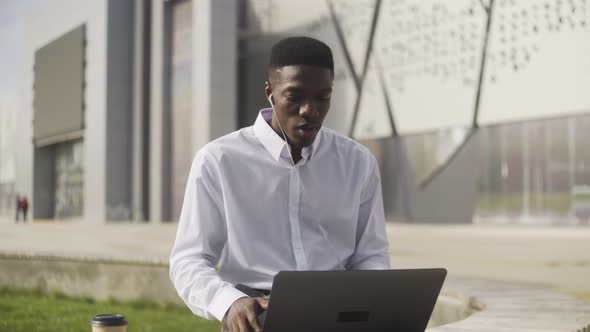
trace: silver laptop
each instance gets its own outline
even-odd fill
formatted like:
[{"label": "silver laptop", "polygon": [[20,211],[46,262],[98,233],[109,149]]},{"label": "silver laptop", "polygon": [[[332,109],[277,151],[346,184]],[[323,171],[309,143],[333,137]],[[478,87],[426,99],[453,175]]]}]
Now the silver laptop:
[{"label": "silver laptop", "polygon": [[432,312],[447,273],[446,269],[408,269],[402,270],[357,271],[314,271],[280,272],[275,276],[269,304],[264,323],[263,332],[341,332],[345,331],[354,332],[390,331],[409,332],[424,332]]}]

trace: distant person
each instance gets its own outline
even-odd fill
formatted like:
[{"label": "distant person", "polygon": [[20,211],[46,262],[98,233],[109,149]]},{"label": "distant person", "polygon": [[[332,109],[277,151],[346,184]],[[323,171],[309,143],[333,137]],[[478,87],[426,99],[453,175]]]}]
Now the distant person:
[{"label": "distant person", "polygon": [[16,211],[15,222],[18,223],[20,211],[21,211],[21,199],[19,194],[17,194],[16,197]]},{"label": "distant person", "polygon": [[208,143],[196,154],[191,167],[175,242],[170,259],[170,277],[181,298],[196,315],[221,321],[229,332],[261,331],[258,314],[266,310],[274,276],[282,270],[361,270],[388,269],[390,265],[378,163],[368,149],[357,142],[321,125],[330,107],[334,78],[333,56],[330,48],[320,40],[304,37],[291,37],[279,41],[272,48],[264,92],[271,106],[261,110],[254,124]]},{"label": "distant person", "polygon": [[24,221],[26,224],[27,218],[28,207],[29,205],[28,200],[26,196],[23,196],[21,199],[21,205],[20,207],[23,213]]}]

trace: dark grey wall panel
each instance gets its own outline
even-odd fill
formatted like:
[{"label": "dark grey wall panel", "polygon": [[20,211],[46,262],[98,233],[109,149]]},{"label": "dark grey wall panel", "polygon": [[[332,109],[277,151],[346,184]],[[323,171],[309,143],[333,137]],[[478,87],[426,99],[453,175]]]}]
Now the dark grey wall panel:
[{"label": "dark grey wall panel", "polygon": [[475,131],[460,148],[446,166],[422,188],[416,188],[411,199],[413,210],[413,221],[429,223],[471,223],[476,207],[478,178],[480,170],[480,133]]},{"label": "dark grey wall panel", "polygon": [[73,132],[83,129],[84,62],[84,44],[85,26],[82,25],[58,38],[35,52],[34,77],[34,139],[41,139]]},{"label": "dark grey wall panel", "polygon": [[385,212],[388,220],[412,220],[411,191],[415,190],[414,180],[411,176],[411,167],[407,153],[403,137],[391,137],[379,140],[379,148],[381,152],[379,157],[380,169],[382,181],[382,188]]},{"label": "dark grey wall panel", "polygon": [[456,152],[445,167],[439,170],[436,175],[426,184],[421,186],[417,183],[407,151],[404,137],[393,137],[362,142],[373,152],[379,162],[382,181],[382,189],[385,212],[388,220],[399,220],[422,223],[471,223],[475,211],[477,195],[477,186],[480,168],[480,133],[475,131]]}]

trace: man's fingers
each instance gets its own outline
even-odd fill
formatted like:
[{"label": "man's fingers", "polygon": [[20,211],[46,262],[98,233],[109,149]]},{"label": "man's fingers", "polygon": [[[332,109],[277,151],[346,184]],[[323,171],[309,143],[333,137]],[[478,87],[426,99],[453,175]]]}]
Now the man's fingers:
[{"label": "man's fingers", "polygon": [[250,332],[252,331],[247,321],[246,317],[240,317],[240,319],[238,321],[238,330],[236,331],[230,331],[233,332]]},{"label": "man's fingers", "polygon": [[264,298],[257,298],[258,303],[262,309],[267,310],[268,306],[268,299]]},{"label": "man's fingers", "polygon": [[241,317],[235,317],[235,318],[231,323],[231,325],[228,325],[229,332],[242,332],[244,331],[241,325],[242,321],[243,320],[239,318]]},{"label": "man's fingers", "polygon": [[248,321],[251,327],[254,332],[261,332],[262,329],[259,323],[258,324],[257,315],[253,312],[249,312],[247,317],[248,319]]},{"label": "man's fingers", "polygon": [[238,317],[236,320],[234,320],[232,325],[229,331],[230,332],[242,332],[241,326],[240,325],[240,321]]},{"label": "man's fingers", "polygon": [[258,314],[268,308],[268,299],[264,298],[243,298],[236,301],[231,307],[226,320],[227,326],[229,328],[229,332],[262,332],[262,327],[258,320]]}]

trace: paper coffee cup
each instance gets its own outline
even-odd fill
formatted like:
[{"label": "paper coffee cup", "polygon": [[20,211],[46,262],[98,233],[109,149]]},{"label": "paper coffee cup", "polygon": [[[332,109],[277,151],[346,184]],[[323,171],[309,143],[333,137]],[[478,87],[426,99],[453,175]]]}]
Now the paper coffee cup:
[{"label": "paper coffee cup", "polygon": [[126,328],[128,323],[124,316],[119,314],[99,314],[94,317],[91,322],[92,332],[126,332]]}]

